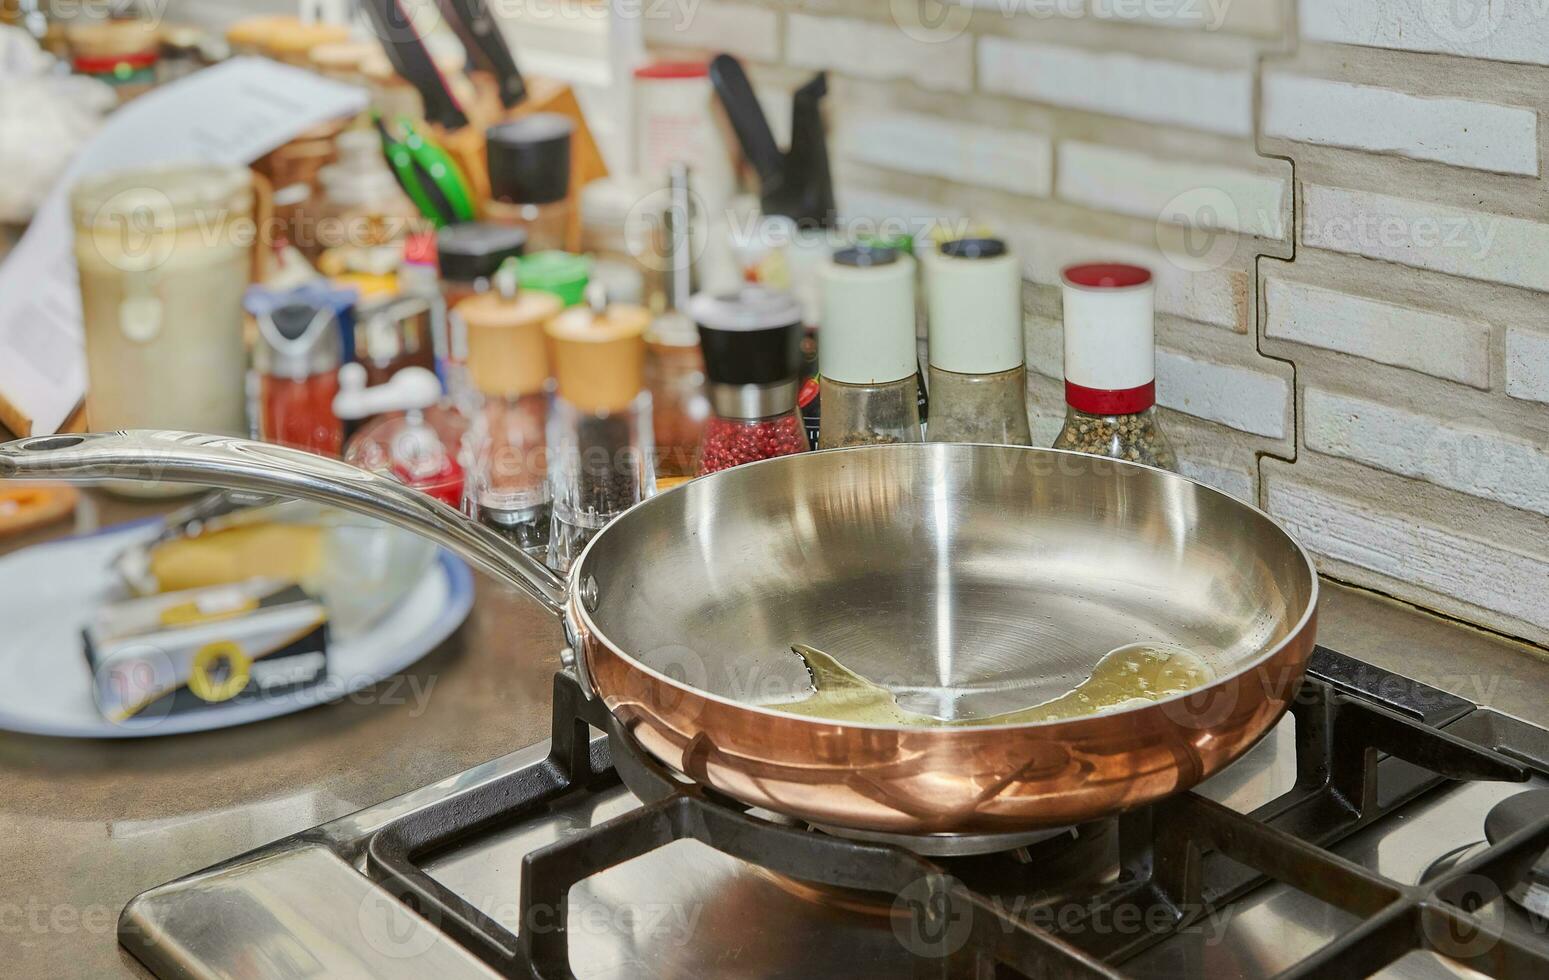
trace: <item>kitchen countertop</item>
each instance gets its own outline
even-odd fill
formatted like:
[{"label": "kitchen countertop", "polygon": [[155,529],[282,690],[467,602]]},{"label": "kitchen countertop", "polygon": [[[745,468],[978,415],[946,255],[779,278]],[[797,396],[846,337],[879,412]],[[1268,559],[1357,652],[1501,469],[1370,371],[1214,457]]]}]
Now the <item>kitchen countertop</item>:
[{"label": "kitchen countertop", "polygon": [[[557,623],[514,591],[480,577],[474,610],[460,631],[404,674],[337,703],[246,727],[188,736],[112,741],[69,740],[0,734],[0,974],[23,977],[144,977],[149,975],[115,942],[117,913],[137,892],[452,774],[546,737],[551,679],[562,638]],[[1549,725],[1549,658],[1541,651],[1442,619],[1367,592],[1327,583],[1323,594],[1319,638],[1322,644],[1542,725]],[[133,504],[90,493],[84,500],[75,531],[165,510],[166,504]],[[69,524],[0,546],[1,553],[73,530]]]}]

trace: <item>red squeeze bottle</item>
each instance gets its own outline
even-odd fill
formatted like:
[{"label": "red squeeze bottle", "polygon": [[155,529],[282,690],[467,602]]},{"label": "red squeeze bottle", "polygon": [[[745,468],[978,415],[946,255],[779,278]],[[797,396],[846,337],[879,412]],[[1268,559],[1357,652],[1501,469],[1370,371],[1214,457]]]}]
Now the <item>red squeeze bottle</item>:
[{"label": "red squeeze bottle", "polygon": [[297,302],[284,304],[257,318],[259,339],[253,356],[259,379],[259,433],[264,440],[325,455],[338,456],[342,449],[343,425],[331,408],[338,389],[337,372],[340,364],[342,343],[337,315],[332,307]]}]

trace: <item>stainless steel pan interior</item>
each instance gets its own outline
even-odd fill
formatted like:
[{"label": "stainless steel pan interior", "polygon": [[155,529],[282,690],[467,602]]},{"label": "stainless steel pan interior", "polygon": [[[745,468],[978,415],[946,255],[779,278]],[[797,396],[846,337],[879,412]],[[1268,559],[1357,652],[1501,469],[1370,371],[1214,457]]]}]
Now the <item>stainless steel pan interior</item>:
[{"label": "stainless steel pan interior", "polygon": [[[742,800],[824,824],[889,833],[1000,832],[1077,822],[1186,788],[1230,762],[1273,725],[1288,703],[1313,642],[1317,580],[1308,556],[1271,518],[1238,500],[1174,474],[1053,450],[940,444],[878,447],[788,457],[718,473],[642,503],[599,533],[573,570],[569,587],[488,532],[424,497],[335,461],[244,441],[173,433],[135,432],[25,440],[0,447],[0,475],[85,480],[133,477],[239,486],[331,501],[427,533],[564,614],[583,678],[648,750],[679,771]],[[793,642],[827,650],[855,672],[893,688],[901,704],[936,717],[968,719],[1026,707],[1067,692],[1111,649],[1140,641],[1188,648],[1212,666],[1216,680],[1199,694],[1066,722],[912,729],[800,717],[762,705],[803,696],[810,684]]]}]

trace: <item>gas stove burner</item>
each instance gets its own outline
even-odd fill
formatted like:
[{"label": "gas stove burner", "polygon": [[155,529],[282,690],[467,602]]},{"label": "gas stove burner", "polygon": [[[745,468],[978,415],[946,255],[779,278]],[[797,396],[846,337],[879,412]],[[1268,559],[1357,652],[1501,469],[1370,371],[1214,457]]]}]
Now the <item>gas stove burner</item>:
[{"label": "gas stove burner", "polygon": [[1076,828],[1072,827],[994,834],[953,834],[911,835],[855,830],[812,824],[815,829],[831,835],[856,840],[893,845],[923,856],[952,858],[1011,852],[1061,838],[1074,838]]},{"label": "gas stove burner", "polygon": [[[1497,803],[1488,813],[1485,820],[1485,835],[1490,844],[1497,844],[1513,834],[1549,816],[1549,788],[1524,792]],[[1508,897],[1538,918],[1549,919],[1549,852],[1545,853],[1529,872],[1526,878],[1508,891]]]}]

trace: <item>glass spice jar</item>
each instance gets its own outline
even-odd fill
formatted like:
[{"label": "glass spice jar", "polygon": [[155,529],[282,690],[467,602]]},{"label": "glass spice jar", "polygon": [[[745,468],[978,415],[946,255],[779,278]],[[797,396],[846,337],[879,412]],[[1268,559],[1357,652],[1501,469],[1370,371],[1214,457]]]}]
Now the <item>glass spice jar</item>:
[{"label": "glass spice jar", "polygon": [[496,273],[505,261],[522,255],[528,238],[524,229],[481,222],[468,222],[445,227],[436,232],[436,253],[442,301],[446,312],[443,320],[444,336],[440,345],[444,355],[443,373],[447,390],[455,405],[471,414],[477,394],[468,379],[468,355],[467,326],[457,308],[464,300],[490,290]]},{"label": "glass spice jar", "polygon": [[607,307],[599,296],[591,305],[570,309],[551,319],[545,328],[556,376],[555,396],[547,430],[552,516],[548,555],[548,566],[565,574],[597,532],[625,511],[656,492],[650,391],[646,390],[644,374],[644,332],[651,318],[643,307],[619,304]]},{"label": "glass spice jar", "polygon": [[758,460],[807,451],[811,446],[797,405],[802,359],[803,316],[801,306],[790,292],[750,286],[733,293],[720,295],[700,294],[689,302],[689,314],[698,325],[705,362],[712,417],[706,422],[696,471],[703,475]]},{"label": "glass spice jar", "polygon": [[533,251],[562,250],[571,244],[572,205],[569,196],[571,172],[571,144],[575,125],[568,117],[555,113],[532,113],[486,130],[486,154],[491,194],[482,215],[486,220],[525,228]]},{"label": "glass spice jar", "polygon": [[822,408],[819,443],[821,449],[921,441],[918,393],[914,298],[914,260],[894,249],[857,245],[837,251],[819,274],[821,313],[820,351]]},{"label": "glass spice jar", "polygon": [[1177,471],[1176,455],[1158,422],[1155,402],[1154,285],[1150,271],[1138,266],[1115,264],[1089,264],[1069,267],[1062,274],[1067,417],[1053,447],[1130,461]]},{"label": "glass spice jar", "polygon": [[547,451],[549,359],[543,327],[561,310],[561,302],[551,294],[529,290],[516,291],[514,282],[502,274],[495,289],[467,299],[457,307],[467,326],[469,374],[478,397],[465,455],[469,471],[465,510],[538,559],[547,560],[552,520]]},{"label": "glass spice jar", "polygon": [[1029,445],[1032,440],[1026,402],[1025,346],[1021,298],[1021,269],[1016,257],[1000,239],[973,238],[948,241],[925,259],[929,314],[929,368],[932,409],[927,431],[929,441]]},{"label": "glass spice jar", "polygon": [[344,438],[343,425],[332,406],[339,389],[338,374],[342,349],[338,319],[332,307],[290,302],[256,318],[258,335],[254,350],[254,365],[259,384],[259,436],[266,441],[329,456],[339,456]]},{"label": "glass spice jar", "polygon": [[438,404],[442,390],[436,375],[421,367],[405,367],[384,384],[368,388],[365,367],[352,362],[339,370],[339,392],[334,401],[334,413],[358,426],[344,446],[345,462],[388,476],[452,507],[463,504],[465,475],[458,457],[469,424],[461,414]]}]

